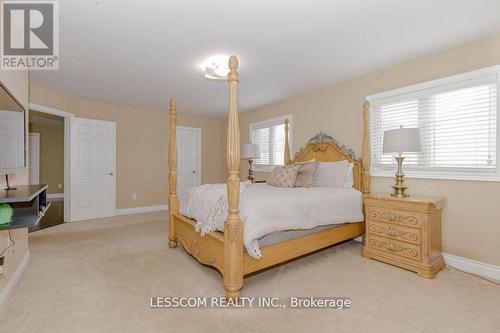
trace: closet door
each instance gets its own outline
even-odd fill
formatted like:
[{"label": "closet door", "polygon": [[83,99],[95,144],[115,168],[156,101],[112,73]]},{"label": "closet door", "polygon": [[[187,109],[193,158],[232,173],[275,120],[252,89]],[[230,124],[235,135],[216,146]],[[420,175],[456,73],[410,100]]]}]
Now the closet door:
[{"label": "closet door", "polygon": [[176,134],[177,133],[177,180],[178,178],[177,190],[179,195],[185,192],[188,188],[197,186],[201,184],[201,129],[188,127],[177,126]]},{"label": "closet door", "polygon": [[29,133],[29,138],[28,136],[29,141],[28,145],[29,157],[29,162],[28,177],[30,185],[35,185],[40,183],[39,177],[40,175],[40,133]]},{"label": "closet door", "polygon": [[71,221],[115,216],[116,198],[116,123],[112,122],[89,119],[75,118],[75,140],[71,154],[72,185],[71,202]]}]

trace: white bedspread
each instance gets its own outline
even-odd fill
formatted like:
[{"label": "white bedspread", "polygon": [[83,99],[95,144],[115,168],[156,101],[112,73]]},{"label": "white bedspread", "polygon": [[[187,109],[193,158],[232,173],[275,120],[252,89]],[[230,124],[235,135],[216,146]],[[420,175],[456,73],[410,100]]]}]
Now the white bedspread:
[{"label": "white bedspread", "polygon": [[[258,240],[271,233],[289,230],[310,229],[319,226],[363,221],[362,206],[362,193],[352,188],[347,189],[327,187],[297,188],[284,188],[276,187],[265,184],[252,184],[244,181],[240,187],[240,213],[244,226],[244,245],[249,255],[257,259],[261,258]],[[226,184],[208,184],[189,189],[185,194],[180,197],[180,214],[196,220],[196,230],[203,234],[217,230],[224,231],[224,221],[227,216],[228,202],[227,204]]]}]

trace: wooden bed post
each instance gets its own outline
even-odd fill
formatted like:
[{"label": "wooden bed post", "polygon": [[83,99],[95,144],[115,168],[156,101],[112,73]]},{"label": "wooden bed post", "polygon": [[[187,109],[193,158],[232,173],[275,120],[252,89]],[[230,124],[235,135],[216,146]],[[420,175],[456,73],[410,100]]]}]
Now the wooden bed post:
[{"label": "wooden bed post", "polygon": [[177,183],[177,155],[176,132],[176,102],[174,98],[169,101],[170,107],[169,115],[170,117],[170,126],[169,143],[168,158],[169,172],[168,176],[169,188],[168,207],[169,217],[169,248],[175,248],[177,244],[175,236],[175,224],[173,215],[178,213],[179,209],[179,202],[176,191]]},{"label": "wooden bed post", "polygon": [[291,163],[290,156],[289,137],[289,120],[287,119],[285,119],[285,140],[284,159],[284,164],[287,165]]},{"label": "wooden bed post", "polygon": [[371,168],[371,148],[370,125],[369,102],[365,101],[363,104],[363,118],[364,122],[363,135],[362,160],[362,187],[363,193],[370,193],[371,181],[370,166]]},{"label": "wooden bed post", "polygon": [[243,227],[239,212],[240,180],[239,176],[240,156],[240,137],[238,113],[238,103],[237,98],[238,90],[239,74],[237,73],[238,61],[237,57],[233,55],[229,60],[229,65],[230,71],[228,75],[229,93],[229,109],[227,135],[227,155],[226,159],[228,172],[227,185],[228,205],[229,203],[228,216],[224,224],[224,285],[226,292],[226,297],[234,299],[238,298],[240,294],[240,290],[243,286]]}]

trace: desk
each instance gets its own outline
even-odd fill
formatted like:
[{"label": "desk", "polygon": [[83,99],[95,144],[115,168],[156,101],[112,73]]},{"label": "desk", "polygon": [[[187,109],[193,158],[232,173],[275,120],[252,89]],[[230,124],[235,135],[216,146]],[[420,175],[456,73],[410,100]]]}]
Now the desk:
[{"label": "desk", "polygon": [[0,203],[7,203],[12,207],[13,211],[12,219],[10,224],[0,226],[0,230],[23,228],[35,226],[45,214],[51,203],[47,203],[47,185],[26,185],[24,186],[17,186],[17,190],[0,190]]}]

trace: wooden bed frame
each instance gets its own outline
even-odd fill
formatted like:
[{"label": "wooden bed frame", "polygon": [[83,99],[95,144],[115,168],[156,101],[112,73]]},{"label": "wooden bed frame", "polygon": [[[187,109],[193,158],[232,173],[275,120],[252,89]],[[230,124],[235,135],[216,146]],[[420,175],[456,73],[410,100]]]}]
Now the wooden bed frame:
[{"label": "wooden bed frame", "polygon": [[[226,159],[228,172],[227,183],[229,209],[223,234],[212,232],[202,237],[195,229],[195,222],[191,219],[179,214],[179,202],[176,191],[177,184],[176,109],[176,100],[170,100],[170,127],[168,163],[169,167],[169,246],[174,249],[179,241],[186,251],[201,263],[216,268],[222,275],[227,298],[239,298],[244,277],[259,271],[353,238],[363,235],[365,231],[365,222],[345,224],[312,234],[263,247],[261,260],[255,260],[244,251],[243,242],[243,225],[239,213],[240,180],[239,176],[240,158],[240,139],[237,96],[239,77],[237,72],[238,62],[236,56],[231,56],[229,62],[230,71],[228,75],[229,91],[229,109],[227,135],[227,155]],[[354,163],[354,187],[366,193],[370,191],[370,154],[368,102],[364,102],[363,160],[355,159],[353,151],[341,146],[331,137],[321,133],[312,138],[296,155],[291,161],[288,137],[289,129],[288,120],[285,121],[285,163],[289,164],[314,159],[325,162],[344,160]]]}]

